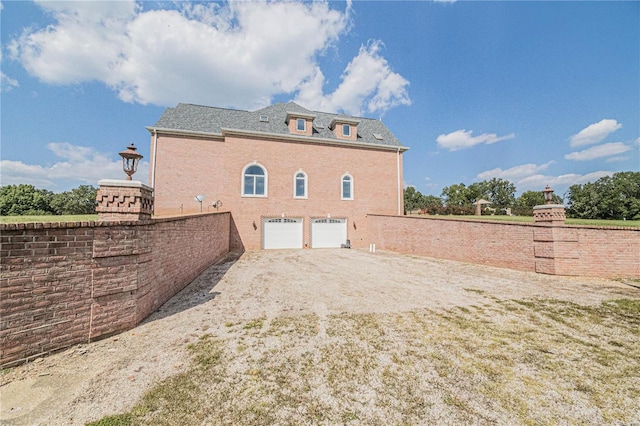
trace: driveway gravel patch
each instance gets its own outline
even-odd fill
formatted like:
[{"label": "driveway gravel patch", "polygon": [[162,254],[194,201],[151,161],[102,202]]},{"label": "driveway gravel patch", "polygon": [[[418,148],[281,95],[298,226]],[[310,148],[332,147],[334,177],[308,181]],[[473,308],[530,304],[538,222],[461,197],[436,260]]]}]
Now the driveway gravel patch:
[{"label": "driveway gravel patch", "polygon": [[104,340],[83,345],[2,372],[0,376],[0,424],[81,424],[121,413],[133,424],[204,424],[395,424],[456,423],[470,424],[585,423],[640,424],[640,321],[639,317],[640,293],[636,283],[600,279],[551,276],[391,253],[341,249],[250,251],[214,265],[136,328]]}]

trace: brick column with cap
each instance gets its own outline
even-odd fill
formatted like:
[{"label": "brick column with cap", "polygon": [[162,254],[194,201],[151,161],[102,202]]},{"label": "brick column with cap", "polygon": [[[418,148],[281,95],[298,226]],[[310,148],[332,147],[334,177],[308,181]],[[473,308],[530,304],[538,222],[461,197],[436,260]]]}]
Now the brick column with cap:
[{"label": "brick column with cap", "polygon": [[142,221],[151,219],[153,212],[153,191],[151,187],[143,184],[139,181],[106,179],[98,182],[99,186],[96,199],[98,204],[96,209],[99,221]]},{"label": "brick column with cap", "polygon": [[534,222],[540,224],[544,224],[554,226],[564,225],[566,217],[565,214],[565,209],[564,205],[558,204],[548,204],[544,205],[533,206],[533,212]]}]

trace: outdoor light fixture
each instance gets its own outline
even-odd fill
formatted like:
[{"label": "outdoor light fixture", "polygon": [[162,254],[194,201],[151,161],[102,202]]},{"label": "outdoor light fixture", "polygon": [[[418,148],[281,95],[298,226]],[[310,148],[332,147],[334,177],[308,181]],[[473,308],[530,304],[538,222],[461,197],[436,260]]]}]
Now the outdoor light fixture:
[{"label": "outdoor light fixture", "polygon": [[223,205],[221,201],[219,200],[216,201],[211,205],[216,208],[217,211],[222,205]]},{"label": "outdoor light fixture", "polygon": [[542,190],[546,204],[552,204],[553,194],[554,191],[547,185],[543,191]]},{"label": "outdoor light fixture", "polygon": [[138,165],[139,161],[143,156],[136,152],[136,148],[132,142],[128,148],[124,151],[120,152],[119,154],[123,159],[123,169],[127,176],[127,180],[132,180],[132,176],[137,170]]},{"label": "outdoor light fixture", "polygon": [[200,203],[200,212],[202,212],[202,203],[205,198],[206,198],[205,195],[196,195],[194,198],[194,200]]}]

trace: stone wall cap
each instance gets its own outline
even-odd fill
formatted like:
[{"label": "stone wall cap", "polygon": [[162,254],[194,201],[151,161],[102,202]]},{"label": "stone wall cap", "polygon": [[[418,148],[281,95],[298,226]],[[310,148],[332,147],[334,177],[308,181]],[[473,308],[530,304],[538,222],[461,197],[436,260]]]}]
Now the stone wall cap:
[{"label": "stone wall cap", "polygon": [[565,206],[561,204],[548,204],[544,205],[538,205],[533,207],[533,210],[540,210],[545,209],[560,208],[565,209]]},{"label": "stone wall cap", "polygon": [[103,179],[98,182],[99,187],[120,187],[141,188],[149,190],[153,189],[140,181],[131,180],[131,181],[127,180],[107,179]]}]

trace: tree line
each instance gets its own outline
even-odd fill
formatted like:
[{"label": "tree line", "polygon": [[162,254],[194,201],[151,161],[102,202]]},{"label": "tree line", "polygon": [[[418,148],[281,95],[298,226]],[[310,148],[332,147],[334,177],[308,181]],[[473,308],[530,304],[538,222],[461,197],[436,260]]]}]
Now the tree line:
[{"label": "tree line", "polygon": [[82,185],[69,191],[56,193],[43,189],[37,189],[34,185],[21,184],[17,185],[8,185],[0,187],[0,215],[5,216],[30,215],[59,215],[92,214],[96,213],[96,202],[97,188],[90,185]]},{"label": "tree line", "polygon": [[[545,204],[543,191],[527,191],[515,198],[516,188],[510,181],[498,178],[466,185],[462,183],[444,187],[440,197],[432,195],[424,195],[411,186],[404,190],[405,214],[417,210],[430,214],[474,214],[476,201],[483,199],[491,203],[489,209],[484,211],[494,214],[505,214],[509,208],[512,214],[523,216],[533,216],[533,206]],[[595,182],[571,185],[563,198],[554,193],[552,202],[556,204],[566,204],[567,208],[566,213],[568,217],[590,219],[617,219],[640,220],[640,172],[620,172],[599,179]]]}]

